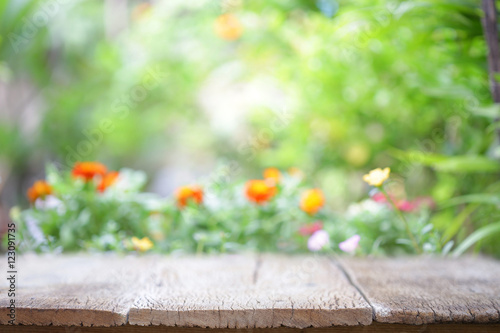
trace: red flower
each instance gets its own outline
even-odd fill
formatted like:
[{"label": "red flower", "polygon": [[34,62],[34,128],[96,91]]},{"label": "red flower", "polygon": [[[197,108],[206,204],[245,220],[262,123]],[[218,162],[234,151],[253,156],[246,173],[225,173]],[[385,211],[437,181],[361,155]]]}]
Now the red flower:
[{"label": "red flower", "polygon": [[311,224],[307,224],[300,227],[299,232],[302,236],[307,236],[311,235],[317,231],[322,230],[323,228],[323,224],[321,221],[317,221]]},{"label": "red flower", "polygon": [[200,187],[196,186],[184,186],[179,188],[176,192],[177,203],[178,207],[182,209],[183,208],[188,204],[188,201],[192,201],[196,203],[197,204],[201,204],[203,201],[203,191]]},{"label": "red flower", "polygon": [[73,169],[72,174],[74,178],[81,178],[88,182],[92,180],[96,176],[103,176],[106,174],[107,170],[106,166],[98,162],[77,162]]}]

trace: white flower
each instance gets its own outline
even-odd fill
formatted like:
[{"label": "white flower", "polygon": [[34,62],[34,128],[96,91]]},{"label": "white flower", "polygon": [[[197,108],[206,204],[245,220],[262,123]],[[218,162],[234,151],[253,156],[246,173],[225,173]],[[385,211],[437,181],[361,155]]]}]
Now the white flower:
[{"label": "white flower", "polygon": [[356,235],[353,236],[344,241],[339,244],[339,247],[342,251],[350,253],[355,251],[359,244],[360,238],[360,236],[356,234]]},{"label": "white flower", "polygon": [[66,209],[63,202],[56,197],[52,195],[46,195],[44,199],[40,198],[38,198],[35,202],[35,207],[40,210],[50,210],[55,209],[59,215],[65,214],[66,210]]},{"label": "white flower", "polygon": [[45,244],[47,241],[44,234],[43,233],[38,224],[39,224],[38,221],[31,216],[27,215],[25,220],[27,229],[29,233],[32,237],[34,242],[34,245],[37,246],[41,244]]},{"label": "white flower", "polygon": [[145,172],[124,168],[119,171],[119,176],[115,182],[112,187],[117,193],[122,193],[131,192],[135,193],[140,191],[146,183],[147,179]]},{"label": "white flower", "polygon": [[314,232],[308,240],[308,244],[307,245],[309,250],[314,252],[318,251],[322,249],[330,243],[328,242],[330,242],[328,233],[324,230],[319,230],[315,232]]},{"label": "white flower", "polygon": [[352,219],[364,214],[377,215],[386,208],[382,205],[370,199],[368,199],[358,203],[354,203],[348,206],[346,213],[346,218]]}]

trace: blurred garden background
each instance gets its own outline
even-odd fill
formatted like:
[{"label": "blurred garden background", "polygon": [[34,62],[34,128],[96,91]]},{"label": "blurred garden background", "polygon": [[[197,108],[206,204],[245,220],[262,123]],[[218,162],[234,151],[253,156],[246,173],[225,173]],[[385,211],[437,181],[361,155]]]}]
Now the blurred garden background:
[{"label": "blurred garden background", "polygon": [[[478,1],[391,0],[251,0],[201,0],[191,1],[169,0],[88,0],[17,0],[0,2],[0,200],[4,224],[8,219],[8,211],[13,205],[29,206],[25,194],[34,181],[45,177],[45,166],[50,163],[62,170],[70,170],[76,161],[99,160],[115,170],[124,166],[145,171],[149,178],[146,190],[167,197],[183,184],[202,183],[221,172],[228,179],[258,178],[265,167],[298,168],[313,186],[322,188],[329,209],[344,213],[351,203],[367,198],[368,186],[361,177],[373,168],[391,166],[391,192],[402,198],[430,197],[438,204],[430,219],[436,228],[459,240],[476,230],[500,220],[500,153],[495,118],[500,116],[500,109],[493,104],[488,81],[487,48],[481,24],[482,12]],[[481,242],[483,251],[500,255],[500,246],[494,237]]]}]

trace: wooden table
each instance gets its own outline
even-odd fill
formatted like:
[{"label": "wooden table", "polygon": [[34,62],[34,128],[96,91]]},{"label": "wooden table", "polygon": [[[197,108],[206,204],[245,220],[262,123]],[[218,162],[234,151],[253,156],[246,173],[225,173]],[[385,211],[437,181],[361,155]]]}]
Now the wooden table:
[{"label": "wooden table", "polygon": [[[229,255],[196,257],[95,255],[80,254],[76,255],[25,255],[17,258],[16,305],[16,326],[8,325],[10,299],[7,295],[8,284],[4,278],[0,286],[0,332],[180,332],[193,333],[216,329],[227,331],[318,332],[452,332],[462,331],[485,332],[500,332],[500,262],[492,259],[467,257],[458,259],[418,257],[384,259],[310,256],[254,255]],[[2,271],[6,272],[6,257],[0,264]]]}]

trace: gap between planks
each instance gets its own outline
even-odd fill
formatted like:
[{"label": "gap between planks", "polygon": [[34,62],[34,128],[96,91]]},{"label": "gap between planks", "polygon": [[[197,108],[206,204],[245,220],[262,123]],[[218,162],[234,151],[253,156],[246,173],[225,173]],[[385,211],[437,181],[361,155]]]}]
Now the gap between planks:
[{"label": "gap between planks", "polygon": [[354,282],[347,270],[344,268],[340,260],[335,256],[335,257],[331,258],[331,260],[339,269],[344,275],[347,280],[357,291],[363,298],[365,301],[370,307],[372,311],[372,320],[374,323],[375,319],[375,309],[368,297],[366,296],[364,292],[358,284]]},{"label": "gap between planks", "polygon": [[429,256],[420,256],[416,257],[376,258],[340,258],[339,260],[351,278],[353,284],[357,286],[362,294],[369,300],[374,312],[374,321],[379,322],[418,325],[440,323],[464,323],[485,324],[500,323],[500,261],[481,256],[473,257],[452,258]]},{"label": "gap between planks", "polygon": [[[201,260],[191,259],[183,263],[184,268],[180,270],[180,264],[171,266],[165,261],[166,267],[158,268],[163,280],[169,280],[171,284],[157,289],[158,281],[148,283],[151,287],[134,302],[129,312],[128,322],[133,325],[156,325],[216,328],[274,328],[284,326],[294,328],[317,327],[326,327],[334,325],[369,325],[372,321],[372,309],[329,258],[324,256],[303,256],[261,255],[253,258],[239,256],[221,257],[216,258],[206,257]],[[204,274],[204,279],[192,279],[192,271],[201,268]],[[176,271],[175,276],[167,277]]]}]

